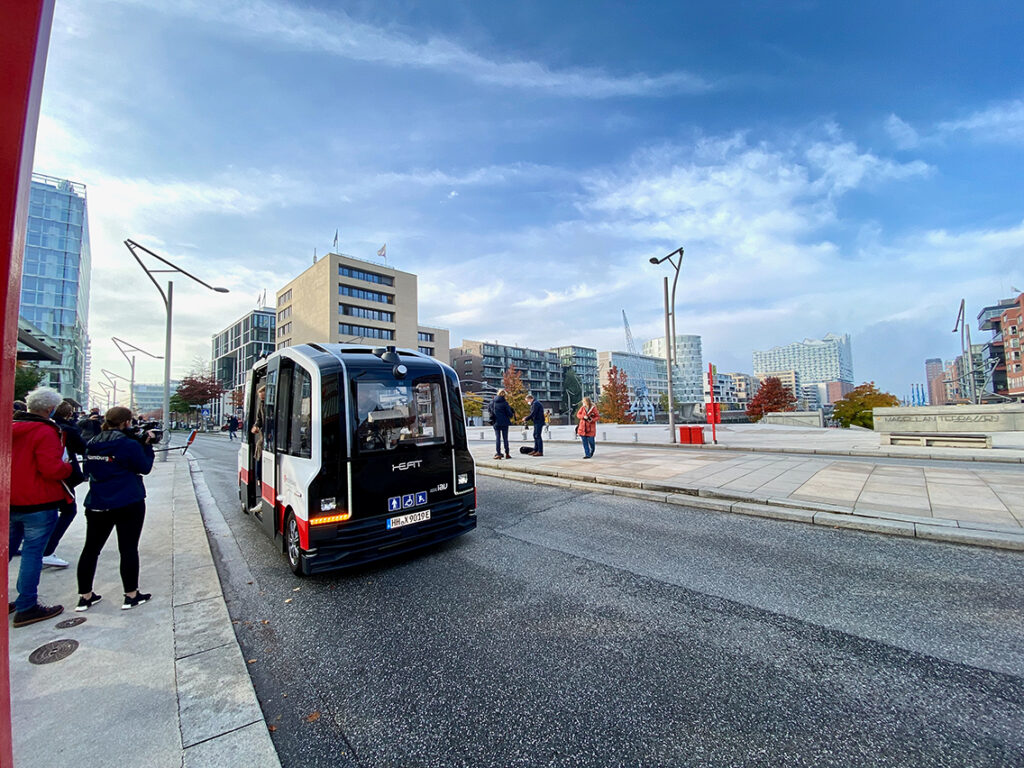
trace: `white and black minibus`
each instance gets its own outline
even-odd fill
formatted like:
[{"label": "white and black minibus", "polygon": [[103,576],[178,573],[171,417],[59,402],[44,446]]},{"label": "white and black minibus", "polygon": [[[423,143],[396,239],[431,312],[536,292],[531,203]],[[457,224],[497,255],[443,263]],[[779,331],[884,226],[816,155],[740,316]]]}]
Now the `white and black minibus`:
[{"label": "white and black minibus", "polygon": [[[428,356],[404,348],[312,343],[284,348],[259,361],[246,378],[243,442],[239,455],[239,495],[243,511],[251,512],[267,535],[283,548],[292,571],[302,575],[350,566],[440,543],[476,527],[475,464],[468,448],[461,389],[455,370]],[[254,426],[259,427],[263,438],[261,458],[257,461]]]}]

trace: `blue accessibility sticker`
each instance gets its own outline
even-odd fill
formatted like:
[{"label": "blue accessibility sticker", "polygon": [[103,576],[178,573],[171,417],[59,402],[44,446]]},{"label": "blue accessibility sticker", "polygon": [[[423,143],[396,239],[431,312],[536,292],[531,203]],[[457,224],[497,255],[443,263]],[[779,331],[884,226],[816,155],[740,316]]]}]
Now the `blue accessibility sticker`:
[{"label": "blue accessibility sticker", "polygon": [[415,506],[415,494],[407,494],[402,497],[402,502],[403,508],[410,508]]},{"label": "blue accessibility sticker", "polygon": [[402,499],[399,495],[395,497],[390,497],[388,500],[388,511],[390,512],[399,511],[402,507]]},{"label": "blue accessibility sticker", "polygon": [[427,504],[427,492],[416,492],[416,504],[418,505]]}]

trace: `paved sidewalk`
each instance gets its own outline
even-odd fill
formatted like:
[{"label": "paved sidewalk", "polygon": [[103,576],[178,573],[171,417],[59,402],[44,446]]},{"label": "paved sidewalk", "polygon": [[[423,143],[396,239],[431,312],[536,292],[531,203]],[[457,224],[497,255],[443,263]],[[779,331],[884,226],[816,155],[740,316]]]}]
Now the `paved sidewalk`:
[{"label": "paved sidewalk", "polygon": [[[220,768],[280,766],[229,619],[194,492],[186,458],[173,454],[166,463],[157,463],[147,480],[147,516],[140,545],[140,589],[154,594],[151,602],[123,612],[115,534],[111,536],[99,560],[95,589],[104,599],[85,613],[74,612],[77,601],[75,566],[84,540],[85,520],[81,509],[55,553],[72,563],[68,569],[43,569],[39,592],[41,602],[63,604],[66,612],[52,620],[9,631],[14,762],[20,768],[71,766],[78,768],[171,768]],[[28,662],[31,652],[53,641],[73,641],[79,644],[70,656],[41,666]],[[13,592],[19,561],[16,557],[9,566],[9,586]],[[86,621],[63,629],[59,623],[78,617]]]},{"label": "paved sidewalk", "polygon": [[[915,467],[912,456],[896,464],[814,455],[786,455],[683,447],[598,443],[594,459],[583,460],[580,442],[547,440],[544,457],[536,458],[518,453],[520,445],[532,445],[532,437],[524,441],[519,429],[512,436],[513,459],[493,460],[493,439],[470,442],[481,472],[521,480],[563,485],[697,507],[906,536],[1024,550],[1024,472],[1011,464],[999,469],[932,461],[929,448]],[[472,430],[470,438],[478,438],[478,429]]]}]

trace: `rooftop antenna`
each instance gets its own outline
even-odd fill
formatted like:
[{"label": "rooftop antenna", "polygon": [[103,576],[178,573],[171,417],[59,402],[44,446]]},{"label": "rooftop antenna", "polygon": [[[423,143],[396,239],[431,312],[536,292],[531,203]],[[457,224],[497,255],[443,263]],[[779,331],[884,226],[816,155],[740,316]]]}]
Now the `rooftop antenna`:
[{"label": "rooftop antenna", "polygon": [[317,252],[315,247],[314,246],[313,253],[313,264],[317,264]]}]

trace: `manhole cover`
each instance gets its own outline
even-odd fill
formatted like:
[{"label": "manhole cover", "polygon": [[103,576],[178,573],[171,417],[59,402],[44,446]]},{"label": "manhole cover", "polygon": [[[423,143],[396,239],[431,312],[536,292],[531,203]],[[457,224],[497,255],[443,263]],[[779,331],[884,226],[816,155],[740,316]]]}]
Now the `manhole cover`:
[{"label": "manhole cover", "polygon": [[55,625],[56,628],[63,629],[74,627],[80,625],[88,620],[84,617],[73,617],[62,621]]},{"label": "manhole cover", "polygon": [[64,659],[76,650],[79,645],[78,641],[70,639],[63,639],[44,644],[35,650],[29,657],[29,661],[34,664],[40,665],[55,662]]}]

